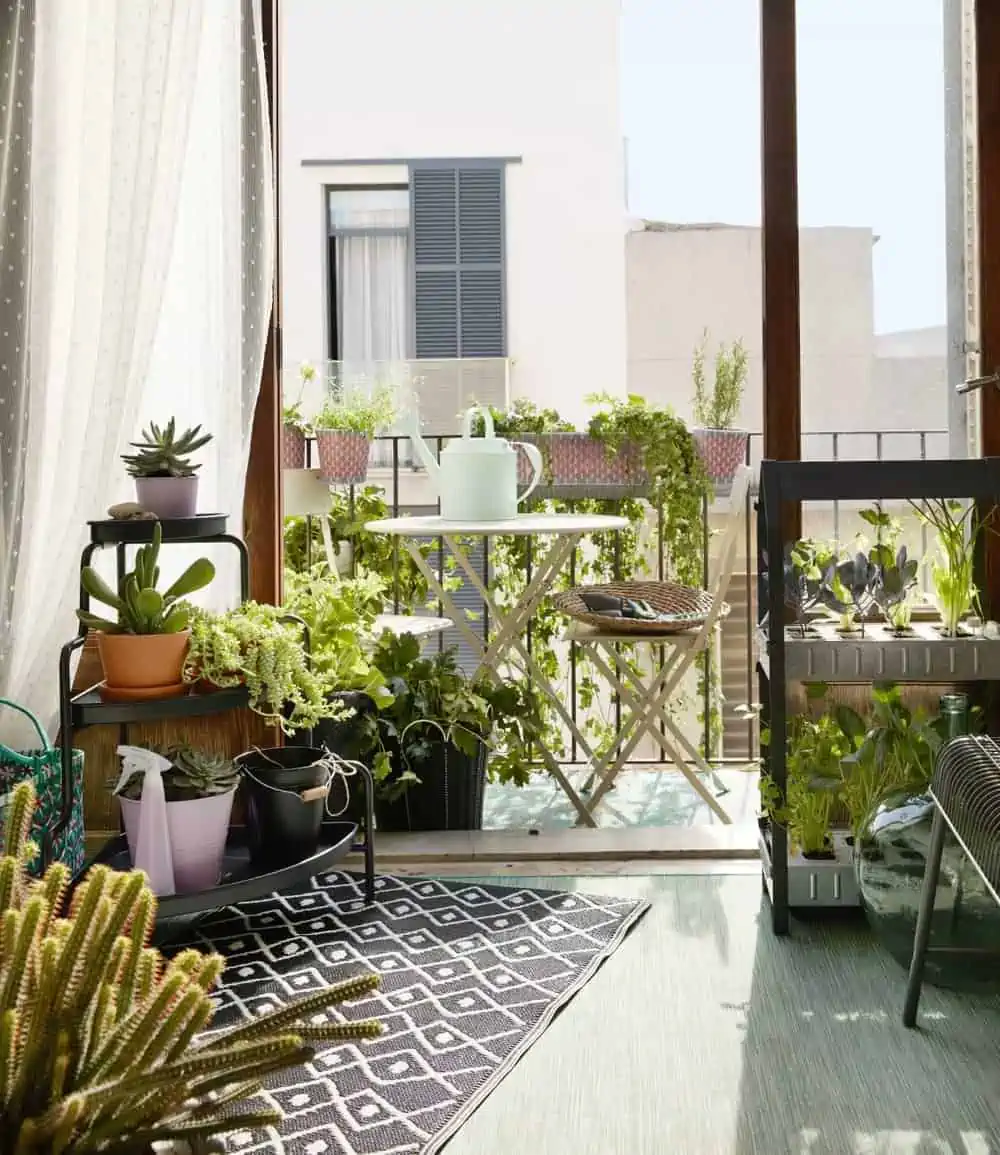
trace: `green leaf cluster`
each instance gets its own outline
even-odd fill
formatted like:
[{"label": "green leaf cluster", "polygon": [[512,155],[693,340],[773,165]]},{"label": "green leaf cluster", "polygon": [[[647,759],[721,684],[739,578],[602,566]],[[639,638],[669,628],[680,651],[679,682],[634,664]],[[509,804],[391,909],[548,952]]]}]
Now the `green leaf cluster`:
[{"label": "green leaf cluster", "polygon": [[81,572],[81,584],[89,597],[117,611],[116,621],[82,610],[77,611],[78,618],[86,628],[112,634],[148,635],[176,633],[188,628],[194,609],[180,600],[210,584],[215,575],[215,567],[208,559],[202,558],[193,562],[164,593],[157,590],[160,573],[158,562],[162,536],[160,522],[153,525],[152,541],[137,551],[134,569],[123,576],[117,594],[93,567],[85,566]]},{"label": "green leaf cluster", "polygon": [[396,419],[396,406],[395,391],[390,383],[376,382],[370,385],[362,381],[346,385],[333,379],[328,382],[329,398],[313,422],[313,430],[318,431],[337,431],[361,433],[371,439],[378,431],[389,428]]},{"label": "green leaf cluster", "polygon": [[198,1146],[217,1135],[278,1125],[282,1112],[258,1097],[269,1074],[309,1062],[317,1045],[376,1038],[383,1028],[376,1020],[343,1022],[329,1017],[332,1007],[368,995],[380,982],[375,974],[352,977],[225,1031],[209,1033],[214,1011],[212,991],[224,967],[223,958],[187,949],[168,961],[149,946],[157,902],[141,873],[117,874],[102,866],[93,867],[67,902],[68,869],[55,863],[37,883],[28,877],[23,865],[32,852],[26,842],[35,800],[31,784],[20,784],[8,804],[0,867],[0,1155],[144,1155],[154,1143],[179,1142]]}]

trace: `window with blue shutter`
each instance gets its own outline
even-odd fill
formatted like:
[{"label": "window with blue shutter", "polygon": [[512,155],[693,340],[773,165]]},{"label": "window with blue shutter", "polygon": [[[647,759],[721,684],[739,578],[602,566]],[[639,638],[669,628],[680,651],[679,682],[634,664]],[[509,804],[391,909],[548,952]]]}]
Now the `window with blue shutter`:
[{"label": "window with blue shutter", "polygon": [[411,165],[410,193],[413,246],[415,357],[436,359],[506,356],[504,241],[504,165],[492,162],[427,163]]}]

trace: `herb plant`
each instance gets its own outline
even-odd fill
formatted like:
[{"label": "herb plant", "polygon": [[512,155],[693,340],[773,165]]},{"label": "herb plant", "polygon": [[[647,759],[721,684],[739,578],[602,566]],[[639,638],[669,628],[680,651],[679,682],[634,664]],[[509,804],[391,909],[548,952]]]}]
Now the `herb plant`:
[{"label": "herb plant", "polygon": [[922,521],[934,529],[937,536],[938,557],[931,560],[930,568],[942,621],[942,632],[947,636],[957,636],[962,618],[978,605],[978,590],[973,576],[977,542],[985,523],[979,516],[976,505],[955,500],[925,499],[911,504]]},{"label": "herb plant", "polygon": [[732,429],[739,414],[748,374],[748,356],[742,341],[738,340],[729,346],[721,344],[716,354],[714,366],[714,380],[710,389],[706,380],[705,361],[708,334],[706,329],[701,342],[694,354],[692,373],[694,388],[694,416],[696,424],[707,429]]},{"label": "herb plant", "polygon": [[337,431],[363,434],[371,440],[379,430],[392,426],[396,415],[395,395],[391,384],[377,383],[369,387],[360,381],[347,387],[333,380],[330,384],[330,396],[313,423],[316,431]]}]

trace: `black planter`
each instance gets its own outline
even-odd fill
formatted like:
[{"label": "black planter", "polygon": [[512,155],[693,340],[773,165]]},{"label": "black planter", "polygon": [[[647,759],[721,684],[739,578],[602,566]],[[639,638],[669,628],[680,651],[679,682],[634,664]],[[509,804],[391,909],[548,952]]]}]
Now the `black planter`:
[{"label": "black planter", "polygon": [[[328,750],[346,760],[361,762],[371,770],[371,753],[365,734],[367,717],[376,713],[377,708],[373,699],[362,691],[341,691],[330,696],[355,711],[351,718],[341,721],[323,719],[311,733],[311,744]],[[365,813],[364,785],[358,774],[347,779],[337,774],[331,785],[329,796],[329,811],[338,817],[332,819],[327,816],[327,821],[350,821],[363,824]],[[297,743],[309,744],[309,733],[297,732],[291,740]]]},{"label": "black planter", "polygon": [[249,846],[252,860],[257,864],[275,867],[293,864],[314,855],[318,849],[327,794],[308,801],[301,799],[302,792],[326,785],[329,772],[323,761],[325,751],[314,746],[290,746],[253,750],[240,755],[234,761],[242,776],[240,791],[244,801]]},{"label": "black planter", "polygon": [[[478,744],[476,754],[470,756],[452,744],[441,741],[432,743],[429,757],[411,766],[422,782],[418,785],[411,785],[402,796],[390,802],[384,798],[376,797],[376,827],[381,832],[402,832],[452,830],[478,830],[482,828],[487,758],[487,748],[484,743]],[[393,767],[389,782],[403,765],[401,752],[387,745]]]}]

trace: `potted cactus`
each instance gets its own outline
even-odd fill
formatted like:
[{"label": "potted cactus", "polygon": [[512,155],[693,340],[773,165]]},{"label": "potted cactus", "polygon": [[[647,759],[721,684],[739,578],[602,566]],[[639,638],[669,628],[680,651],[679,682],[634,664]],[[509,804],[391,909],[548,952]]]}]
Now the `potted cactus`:
[{"label": "potted cactus", "polygon": [[187,949],[166,960],[150,947],[157,905],[141,873],[118,874],[99,864],[89,870],[68,902],[69,869],[56,863],[37,884],[24,871],[35,792],[28,783],[17,786],[4,813],[6,826],[0,850],[0,923],[11,949],[0,952],[0,988],[4,995],[0,1057],[0,1155],[73,1155],[168,1150],[171,1143],[202,1151],[209,1139],[281,1125],[282,1112],[273,1097],[260,1097],[261,1081],[271,1074],[311,1062],[316,1049],[378,1038],[382,1029],[377,1020],[337,1021],[322,1013],[345,1002],[368,997],[380,983],[377,974],[356,974],[261,1015],[249,1016],[226,1029],[211,1028],[216,1008],[213,991],[225,966],[222,956]]},{"label": "potted cactus", "polygon": [[88,607],[77,611],[81,624],[95,632],[105,678],[100,692],[105,700],[138,701],[182,695],[186,690],[182,674],[189,643],[192,608],[180,600],[210,584],[215,575],[215,566],[206,558],[196,559],[164,593],[157,591],[161,529],[158,521],[153,528],[152,541],[138,549],[134,569],[125,575],[117,593],[89,565],[81,571],[81,584],[86,595],[117,612],[114,620],[93,614]]},{"label": "potted cactus", "polygon": [[[172,870],[172,893],[198,892],[217,885],[220,876],[235,793],[241,779],[231,760],[183,745],[160,748],[119,747],[124,769],[117,792],[133,866],[143,867],[144,849],[141,845],[144,781],[143,758],[153,754],[164,765],[161,776],[165,801],[165,819]],[[150,874],[150,883],[155,887],[156,880]]]},{"label": "potted cactus", "polygon": [[130,443],[137,453],[122,455],[128,472],[136,481],[137,502],[146,510],[163,519],[186,518],[195,516],[197,509],[198,471],[200,464],[192,463],[188,456],[212,441],[212,434],[201,432],[201,426],[195,426],[178,435],[175,418],[171,418],[163,428],[153,423],[141,435],[140,440]]}]

